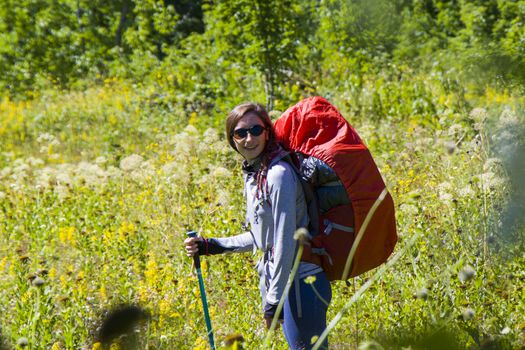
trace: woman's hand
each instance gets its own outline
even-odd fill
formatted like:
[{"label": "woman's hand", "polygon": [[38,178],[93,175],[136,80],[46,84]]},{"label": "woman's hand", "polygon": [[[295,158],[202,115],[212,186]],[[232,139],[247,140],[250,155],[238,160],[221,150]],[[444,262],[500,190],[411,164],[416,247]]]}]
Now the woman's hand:
[{"label": "woman's hand", "polygon": [[204,239],[200,236],[196,236],[198,237],[194,237],[186,238],[184,242],[187,256],[191,257],[198,253],[199,250],[197,241],[198,242],[202,242]]}]

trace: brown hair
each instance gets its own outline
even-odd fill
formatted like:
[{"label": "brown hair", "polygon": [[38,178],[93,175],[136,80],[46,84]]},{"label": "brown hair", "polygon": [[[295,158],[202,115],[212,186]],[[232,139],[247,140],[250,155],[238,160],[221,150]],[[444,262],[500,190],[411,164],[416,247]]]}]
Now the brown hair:
[{"label": "brown hair", "polygon": [[243,117],[249,113],[253,113],[257,115],[263,123],[268,134],[268,139],[262,154],[263,154],[262,161],[263,165],[267,165],[269,159],[266,159],[269,153],[277,148],[277,144],[272,122],[268,114],[262,105],[255,103],[244,103],[235,107],[229,114],[226,120],[225,127],[226,125],[226,133],[229,144],[233,149],[237,151],[235,143],[233,139],[233,133],[238,122]]},{"label": "brown hair", "polygon": [[260,104],[254,103],[244,103],[235,107],[229,114],[226,120],[226,130],[228,141],[232,148],[238,152],[233,137],[234,130],[240,119],[249,113],[255,113],[260,119],[265,127],[268,134],[268,139],[262,152],[261,160],[261,164],[257,172],[256,178],[257,188],[256,197],[260,198],[261,194],[267,198],[268,194],[268,190],[266,178],[267,171],[272,158],[279,149],[272,122],[267,112]]}]

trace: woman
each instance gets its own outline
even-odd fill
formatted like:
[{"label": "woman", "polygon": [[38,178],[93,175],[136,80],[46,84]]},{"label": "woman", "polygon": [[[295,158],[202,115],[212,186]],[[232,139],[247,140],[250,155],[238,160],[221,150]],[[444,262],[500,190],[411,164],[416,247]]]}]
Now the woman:
[{"label": "woman", "polygon": [[[231,237],[205,239],[201,237],[189,238],[184,241],[188,257],[197,254],[215,254],[235,252],[263,251],[263,255],[256,265],[260,276],[260,286],[265,323],[269,327],[283,294],[293,263],[297,249],[297,243],[293,238],[295,231],[299,228],[308,226],[307,207],[300,180],[290,164],[282,158],[289,154],[280,147],[276,141],[270,118],[262,106],[252,103],[247,103],[236,106],[226,119],[226,131],[229,143],[235,150],[243,156],[244,190],[247,207],[247,224],[250,231]],[[291,349],[311,349],[313,336],[319,336],[326,327],[326,313],[331,297],[330,283],[320,266],[306,262],[301,262],[297,275],[288,296],[285,300],[282,314],[278,316],[282,323],[285,336]],[[308,276],[315,276],[313,283],[309,284],[304,281]],[[328,349],[328,344],[324,343],[324,348]]]}]

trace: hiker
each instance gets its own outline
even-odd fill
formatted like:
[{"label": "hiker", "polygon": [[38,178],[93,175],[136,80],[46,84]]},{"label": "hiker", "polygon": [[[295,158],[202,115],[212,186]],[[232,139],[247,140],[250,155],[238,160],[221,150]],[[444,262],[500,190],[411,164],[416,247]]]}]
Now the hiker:
[{"label": "hiker", "polygon": [[[246,220],[248,231],[232,237],[214,238],[207,239],[202,237],[187,238],[184,243],[188,257],[195,254],[208,255],[235,252],[255,252],[256,248],[264,252],[256,267],[259,273],[264,319],[269,328],[279,302],[284,297],[283,293],[292,268],[298,243],[293,237],[298,228],[308,227],[309,220],[307,212],[307,206],[301,183],[297,174],[289,163],[282,158],[288,154],[276,141],[275,135],[269,115],[261,105],[253,103],[247,103],[236,106],[226,118],[226,131],[229,143],[235,150],[243,156],[244,190],[247,211]],[[300,265],[279,318],[287,341],[291,349],[312,349],[312,337],[321,335],[326,326],[326,312],[332,296],[330,284],[323,269],[319,265],[302,261]],[[311,284],[304,282],[308,276],[316,277],[308,279]],[[329,349],[326,340],[322,348]]]}]

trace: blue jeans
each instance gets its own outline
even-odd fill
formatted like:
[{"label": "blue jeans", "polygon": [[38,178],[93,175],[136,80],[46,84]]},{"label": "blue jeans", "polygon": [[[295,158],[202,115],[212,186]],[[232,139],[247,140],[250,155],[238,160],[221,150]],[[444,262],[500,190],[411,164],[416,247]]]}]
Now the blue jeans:
[{"label": "blue jeans", "polygon": [[[313,336],[320,336],[326,327],[326,313],[332,296],[331,285],[323,271],[315,275],[316,279],[315,283],[309,284],[305,283],[303,278],[299,280],[299,288],[295,287],[295,281],[291,286],[288,298],[285,300],[283,314],[284,318],[283,329],[286,339],[291,349],[296,350],[311,349],[313,345],[311,341]],[[320,349],[328,349],[328,342],[326,339]],[[301,315],[299,315],[298,304],[299,300],[300,310]],[[297,295],[297,289],[299,290],[299,299]],[[319,296],[323,299],[322,301]]]}]

